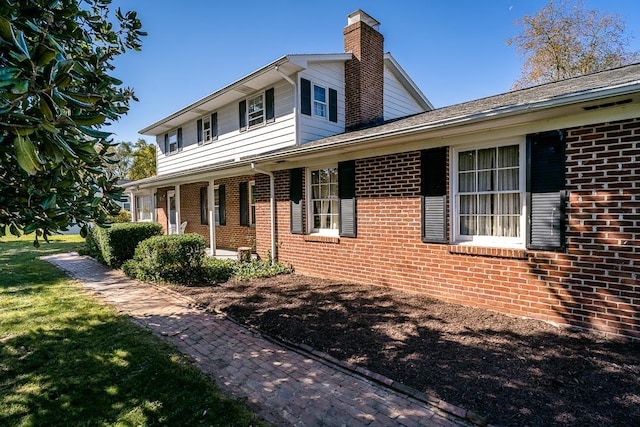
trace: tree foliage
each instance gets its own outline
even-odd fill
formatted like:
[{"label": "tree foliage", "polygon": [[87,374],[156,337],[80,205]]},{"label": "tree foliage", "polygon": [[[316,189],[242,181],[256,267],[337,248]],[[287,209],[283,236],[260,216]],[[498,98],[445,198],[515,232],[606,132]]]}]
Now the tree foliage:
[{"label": "tree foliage", "polygon": [[156,175],[156,146],[143,139],[138,139],[132,151],[132,156],[133,158],[132,163],[127,175],[128,179],[136,180],[151,177]]},{"label": "tree foliage", "polygon": [[122,13],[118,8],[113,14],[109,7],[110,0],[0,0],[0,236],[8,229],[13,234],[36,232],[36,241],[77,222],[85,234],[88,222],[107,224],[107,215],[118,210],[114,200],[121,198],[121,189],[116,186],[117,177],[105,172],[104,166],[114,160],[108,149],[113,145],[103,127],[117,120],[128,111],[130,101],[135,99],[133,91],[112,75],[114,58],[127,51],[140,49],[140,38],[145,35],[135,12]]},{"label": "tree foliage", "polygon": [[507,41],[507,45],[514,45],[524,57],[521,78],[514,83],[513,88],[520,88],[564,79],[626,65],[638,61],[639,57],[638,52],[627,52],[629,41],[625,33],[625,23],[619,15],[592,10],[585,10],[582,0],[561,0],[557,2],[552,0],[536,14],[532,16],[527,15],[517,22],[523,27],[520,33]]}]

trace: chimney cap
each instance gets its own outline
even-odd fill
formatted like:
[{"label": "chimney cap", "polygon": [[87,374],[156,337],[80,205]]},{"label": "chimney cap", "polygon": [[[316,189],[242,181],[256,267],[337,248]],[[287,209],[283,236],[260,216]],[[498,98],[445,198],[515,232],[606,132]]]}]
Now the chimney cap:
[{"label": "chimney cap", "polygon": [[377,31],[380,23],[375,19],[362,10],[358,9],[347,16],[348,20],[348,24],[346,25],[351,25],[357,22],[362,22],[368,25]]}]

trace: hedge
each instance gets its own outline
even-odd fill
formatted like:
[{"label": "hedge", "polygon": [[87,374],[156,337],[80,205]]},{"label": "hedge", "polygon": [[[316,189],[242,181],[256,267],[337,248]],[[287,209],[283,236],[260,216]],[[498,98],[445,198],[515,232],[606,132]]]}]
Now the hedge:
[{"label": "hedge", "polygon": [[157,223],[117,223],[108,228],[94,227],[91,229],[87,237],[87,247],[89,254],[93,256],[107,265],[118,269],[124,262],[133,258],[135,250],[139,243],[151,237],[161,235],[163,231],[161,225]]}]

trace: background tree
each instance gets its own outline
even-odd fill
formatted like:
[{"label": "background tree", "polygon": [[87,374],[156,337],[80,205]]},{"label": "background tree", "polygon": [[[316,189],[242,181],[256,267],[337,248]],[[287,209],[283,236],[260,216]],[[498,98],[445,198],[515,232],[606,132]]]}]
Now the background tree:
[{"label": "background tree", "polygon": [[128,173],[133,161],[133,154],[134,146],[129,142],[120,142],[119,144],[109,147],[107,153],[111,158],[109,163],[105,167],[105,169],[110,176],[114,176],[120,179],[126,179]]},{"label": "background tree", "polygon": [[109,9],[110,0],[0,0],[0,237],[8,229],[13,234],[36,232],[35,245],[40,235],[44,237],[75,223],[81,226],[84,235],[88,223],[106,224],[108,213],[117,212],[118,208],[114,201],[121,197],[121,190],[116,185],[117,177],[104,173],[104,166],[113,160],[108,151],[113,144],[109,139],[110,134],[101,130],[102,125],[115,121],[128,111],[130,101],[135,98],[132,90],[122,86],[122,82],[111,75],[113,58],[127,50],[140,50],[141,24],[135,12],[122,13],[118,8],[113,15]]},{"label": "background tree", "polygon": [[639,52],[628,52],[629,39],[625,36],[625,24],[620,16],[593,10],[585,10],[582,0],[565,0],[561,1],[551,1],[534,16],[527,15],[516,23],[523,27],[521,33],[507,41],[507,45],[515,45],[517,50],[525,57],[522,69],[522,76],[513,85],[514,89],[550,82],[613,68],[639,61]]},{"label": "background tree", "polygon": [[128,179],[136,180],[151,177],[156,175],[156,145],[148,142],[143,139],[138,139],[132,152],[132,156],[133,158],[132,163],[127,175]]}]

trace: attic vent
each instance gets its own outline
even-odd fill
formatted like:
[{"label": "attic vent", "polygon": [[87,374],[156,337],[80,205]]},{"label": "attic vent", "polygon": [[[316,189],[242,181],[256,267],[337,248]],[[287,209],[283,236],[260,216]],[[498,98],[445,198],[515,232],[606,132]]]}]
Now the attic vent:
[{"label": "attic vent", "polygon": [[633,99],[626,99],[618,101],[612,102],[589,106],[585,107],[582,108],[587,111],[603,108],[606,108],[624,104],[631,103]]}]

